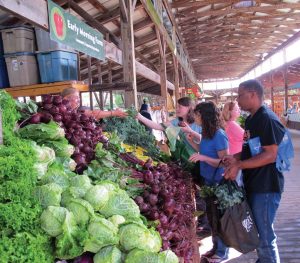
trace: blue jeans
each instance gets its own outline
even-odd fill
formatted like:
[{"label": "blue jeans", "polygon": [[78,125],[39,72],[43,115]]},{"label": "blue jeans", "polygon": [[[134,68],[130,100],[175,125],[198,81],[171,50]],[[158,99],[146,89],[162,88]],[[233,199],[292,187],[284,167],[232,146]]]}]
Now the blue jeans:
[{"label": "blue jeans", "polygon": [[273,224],[275,217],[281,198],[281,193],[252,193],[248,195],[248,201],[250,206],[252,210],[253,216],[258,230],[260,242],[257,250],[258,258],[257,263],[280,263],[278,248],[276,242],[276,236],[274,231]]},{"label": "blue jeans", "polygon": [[224,244],[220,237],[216,236],[212,236],[213,240],[214,248],[216,248],[215,253],[215,254],[224,259],[227,259],[228,257],[229,248]]}]

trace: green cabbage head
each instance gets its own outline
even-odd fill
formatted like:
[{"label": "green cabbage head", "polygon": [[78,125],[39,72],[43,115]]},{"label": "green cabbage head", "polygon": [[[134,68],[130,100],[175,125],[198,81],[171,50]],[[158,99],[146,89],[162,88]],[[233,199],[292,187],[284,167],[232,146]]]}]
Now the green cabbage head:
[{"label": "green cabbage head", "polygon": [[72,195],[77,198],[81,198],[85,196],[86,193],[92,186],[91,182],[88,176],[84,175],[78,175],[76,176],[71,178],[70,181],[70,185],[69,189]]},{"label": "green cabbage head", "polygon": [[100,249],[109,245],[114,245],[118,244],[119,240],[118,233],[118,228],[113,224],[109,221],[99,216],[95,216],[90,222],[88,226],[89,239],[88,237],[88,239],[84,241],[84,249],[85,251],[89,251],[95,253],[97,253]]},{"label": "green cabbage head", "polygon": [[40,218],[41,224],[41,228],[49,235],[53,237],[55,237],[61,234],[63,230],[62,227],[64,221],[66,217],[66,215],[68,211],[66,208],[54,206],[48,206],[42,213]]},{"label": "green cabbage head", "polygon": [[166,250],[160,253],[159,254],[159,263],[178,263],[179,261],[179,260],[175,253],[170,250]]},{"label": "green cabbage head", "polygon": [[130,223],[125,225],[121,225],[119,232],[120,244],[123,249],[127,251],[129,251],[135,248],[136,248],[147,251],[153,252],[157,252],[161,249],[162,243],[161,237],[160,237],[159,233],[152,229],[149,229],[144,225],[137,223]]},{"label": "green cabbage head", "polygon": [[94,263],[121,263],[122,261],[122,254],[120,250],[115,246],[109,246],[102,248],[94,257],[93,259]]},{"label": "green cabbage head", "polygon": [[47,184],[37,187],[35,191],[35,194],[38,199],[40,203],[43,208],[47,208],[49,206],[60,206],[62,190],[62,188],[58,185],[54,183],[49,183],[51,184]]},{"label": "green cabbage head", "polygon": [[121,224],[125,223],[125,221],[126,221],[124,217],[120,215],[114,215],[110,217],[107,219],[111,222],[117,227]]},{"label": "green cabbage head", "polygon": [[81,240],[85,237],[85,231],[80,229],[79,228],[76,223],[73,213],[68,211],[66,215],[65,219],[62,225],[62,234],[56,237],[56,248],[55,253],[57,258],[64,259],[71,259],[76,257],[80,255],[84,252],[83,247],[81,244]]},{"label": "green cabbage head", "polygon": [[96,185],[91,187],[87,192],[84,198],[86,200],[92,205],[96,212],[97,211],[98,211],[105,206],[109,199],[110,193],[113,191],[109,191],[106,186],[99,184],[101,185]]},{"label": "green cabbage head", "polygon": [[127,256],[126,255],[125,263],[160,263],[159,260],[159,256],[157,253],[153,252],[146,251],[138,249],[133,249],[133,250],[129,252]]},{"label": "green cabbage head", "polygon": [[89,223],[90,218],[94,216],[94,210],[90,203],[85,200],[81,199],[72,199],[67,203],[66,208],[74,214],[77,224],[81,225],[85,225]]},{"label": "green cabbage head", "polygon": [[125,217],[126,218],[132,218],[139,217],[140,215],[139,207],[136,204],[133,199],[131,199],[127,193],[123,190],[118,190],[111,193],[111,194],[108,201],[105,206],[101,208],[99,212],[105,216],[105,217],[109,217],[115,215],[121,215]]}]

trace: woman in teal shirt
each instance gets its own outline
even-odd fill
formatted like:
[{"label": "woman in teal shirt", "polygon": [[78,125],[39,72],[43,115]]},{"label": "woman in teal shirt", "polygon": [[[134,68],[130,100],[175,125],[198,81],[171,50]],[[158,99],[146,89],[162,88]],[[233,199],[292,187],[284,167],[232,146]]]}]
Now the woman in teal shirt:
[{"label": "woman in teal shirt", "polygon": [[162,123],[164,124],[154,122],[144,117],[140,113],[137,115],[137,119],[150,128],[163,131],[165,130],[165,127],[172,126],[180,126],[181,128],[179,135],[183,142],[190,147],[192,147],[190,140],[194,141],[199,143],[201,138],[201,127],[195,123],[194,114],[194,104],[192,100],[188,97],[181,97],[178,101],[176,108],[176,119],[172,120],[173,121]]}]

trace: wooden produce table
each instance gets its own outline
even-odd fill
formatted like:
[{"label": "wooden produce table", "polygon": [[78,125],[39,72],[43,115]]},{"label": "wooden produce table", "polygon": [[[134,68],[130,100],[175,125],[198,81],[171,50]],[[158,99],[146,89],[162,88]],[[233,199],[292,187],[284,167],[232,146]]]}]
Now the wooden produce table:
[{"label": "wooden produce table", "polygon": [[21,97],[33,97],[42,95],[47,94],[55,94],[60,93],[65,89],[71,87],[75,88],[79,91],[84,92],[89,91],[88,85],[81,81],[66,81],[62,82],[56,82],[44,84],[38,84],[25,86],[21,86],[9,88],[4,89],[14,98]]}]

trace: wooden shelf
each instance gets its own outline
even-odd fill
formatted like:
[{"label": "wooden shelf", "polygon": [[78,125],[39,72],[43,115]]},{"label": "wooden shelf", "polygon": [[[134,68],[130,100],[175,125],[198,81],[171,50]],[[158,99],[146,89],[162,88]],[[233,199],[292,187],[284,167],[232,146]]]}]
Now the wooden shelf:
[{"label": "wooden shelf", "polygon": [[60,93],[65,89],[71,87],[75,88],[79,91],[80,91],[84,92],[89,91],[88,85],[81,81],[66,81],[62,82],[58,82],[43,84],[38,84],[25,86],[21,86],[9,88],[4,89],[14,98],[21,97],[27,97],[27,96],[31,97],[38,96],[46,94],[55,94]]}]

